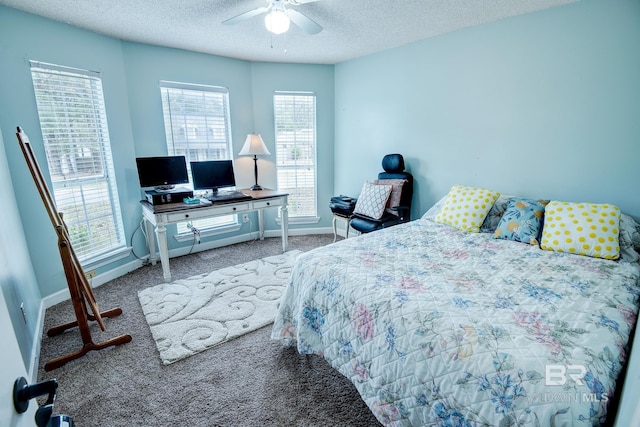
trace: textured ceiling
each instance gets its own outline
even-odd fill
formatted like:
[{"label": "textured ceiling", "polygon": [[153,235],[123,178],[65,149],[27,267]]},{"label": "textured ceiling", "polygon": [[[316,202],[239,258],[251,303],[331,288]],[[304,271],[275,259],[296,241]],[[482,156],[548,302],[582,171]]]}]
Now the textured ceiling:
[{"label": "textured ceiling", "polygon": [[577,0],[405,0],[401,1],[369,0],[322,0],[293,7],[322,26],[324,30],[314,35],[309,35],[293,24],[287,33],[276,36],[266,31],[262,14],[233,25],[223,25],[222,21],[258,7],[268,5],[266,0],[0,0],[1,4],[124,40],[146,43],[256,61],[332,64],[392,48],[464,28],[573,2]]}]

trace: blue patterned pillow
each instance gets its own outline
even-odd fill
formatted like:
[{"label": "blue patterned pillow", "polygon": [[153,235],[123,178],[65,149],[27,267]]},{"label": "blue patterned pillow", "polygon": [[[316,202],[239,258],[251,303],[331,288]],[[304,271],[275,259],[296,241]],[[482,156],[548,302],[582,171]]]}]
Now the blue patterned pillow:
[{"label": "blue patterned pillow", "polygon": [[517,198],[512,198],[507,202],[506,209],[493,235],[494,238],[504,239],[527,243],[534,245],[539,245],[539,237],[543,222],[545,206],[549,201]]}]

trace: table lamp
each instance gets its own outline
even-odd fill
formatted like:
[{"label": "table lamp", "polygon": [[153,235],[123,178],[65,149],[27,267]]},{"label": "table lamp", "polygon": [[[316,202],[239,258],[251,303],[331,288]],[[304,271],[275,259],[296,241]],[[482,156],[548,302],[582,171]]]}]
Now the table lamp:
[{"label": "table lamp", "polygon": [[250,188],[251,191],[262,190],[264,189],[258,185],[258,178],[257,155],[271,155],[267,148],[263,140],[259,134],[248,134],[244,144],[238,155],[254,155],[254,167],[255,185]]}]

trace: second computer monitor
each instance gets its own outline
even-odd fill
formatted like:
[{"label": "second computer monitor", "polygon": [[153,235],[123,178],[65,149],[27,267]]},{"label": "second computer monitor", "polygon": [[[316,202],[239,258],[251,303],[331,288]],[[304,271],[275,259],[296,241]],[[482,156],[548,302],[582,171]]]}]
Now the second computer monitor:
[{"label": "second computer monitor", "polygon": [[211,161],[204,161],[190,162],[194,190],[211,190],[215,193],[220,188],[231,187],[235,187],[235,177],[233,168],[233,164],[231,160],[213,160]]}]

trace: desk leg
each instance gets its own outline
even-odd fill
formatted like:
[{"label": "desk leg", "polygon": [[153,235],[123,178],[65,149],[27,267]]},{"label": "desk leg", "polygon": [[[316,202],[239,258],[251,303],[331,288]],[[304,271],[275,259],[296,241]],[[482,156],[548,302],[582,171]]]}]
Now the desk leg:
[{"label": "desk leg", "polygon": [[155,233],[153,226],[149,221],[145,219],[144,222],[147,246],[149,251],[149,260],[153,266],[157,261],[154,232]]},{"label": "desk leg", "polygon": [[264,240],[264,210],[259,208],[258,213],[259,235],[260,240]]},{"label": "desk leg", "polygon": [[163,276],[166,282],[171,282],[171,277],[169,261],[168,247],[166,231],[166,227],[162,224],[158,224],[155,230],[158,241],[158,245],[163,272]]},{"label": "desk leg", "polygon": [[288,249],[288,208],[286,204],[280,208],[281,214],[281,226],[282,240],[282,244],[283,252],[286,252]]}]

